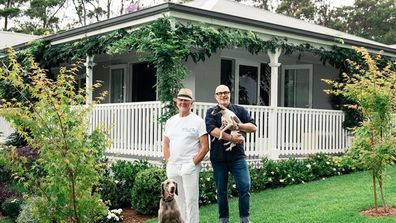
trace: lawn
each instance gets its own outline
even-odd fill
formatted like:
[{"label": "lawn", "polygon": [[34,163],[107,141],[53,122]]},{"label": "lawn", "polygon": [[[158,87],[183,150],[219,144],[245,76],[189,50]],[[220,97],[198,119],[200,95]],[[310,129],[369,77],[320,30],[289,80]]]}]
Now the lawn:
[{"label": "lawn", "polygon": [[[294,223],[302,222],[305,223],[322,223],[326,222],[331,223],[385,223],[396,222],[396,217],[369,218],[358,215],[360,211],[368,208],[373,205],[373,200],[371,178],[366,171],[342,176],[334,177],[305,184],[289,186],[284,188],[266,190],[260,193],[251,194],[251,222],[258,223],[272,222],[277,223],[283,222]],[[390,205],[396,207],[396,166],[393,166],[388,173],[389,176],[385,183],[385,198]],[[211,205],[200,208],[200,223],[213,223],[217,222],[217,205]],[[237,203],[237,199],[232,199],[230,203],[231,222],[239,222]],[[158,222],[156,218],[145,222],[150,223]]]}]

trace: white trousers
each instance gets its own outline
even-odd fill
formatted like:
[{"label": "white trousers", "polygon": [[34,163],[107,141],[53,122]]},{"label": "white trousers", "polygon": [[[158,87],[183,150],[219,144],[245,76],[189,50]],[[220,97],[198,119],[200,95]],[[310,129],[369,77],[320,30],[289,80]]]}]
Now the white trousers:
[{"label": "white trousers", "polygon": [[176,181],[178,185],[178,194],[175,198],[177,204],[181,212],[182,217],[186,223],[199,223],[199,175],[201,168],[201,164],[195,165],[191,160],[191,163],[179,164],[167,164],[166,172],[168,179],[172,179]]}]

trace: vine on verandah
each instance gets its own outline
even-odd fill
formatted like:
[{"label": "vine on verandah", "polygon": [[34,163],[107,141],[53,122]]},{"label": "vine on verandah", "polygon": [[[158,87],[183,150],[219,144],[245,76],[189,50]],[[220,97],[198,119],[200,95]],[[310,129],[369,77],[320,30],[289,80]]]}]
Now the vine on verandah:
[{"label": "vine on verandah", "polygon": [[170,17],[164,17],[130,32],[121,29],[106,35],[89,37],[77,41],[54,45],[47,41],[38,41],[34,43],[27,49],[19,52],[21,60],[31,55],[37,59],[41,66],[46,68],[57,67],[63,63],[71,63],[77,59],[82,59],[89,55],[94,55],[106,53],[113,55],[133,51],[140,53],[141,59],[154,64],[157,70],[157,88],[159,92],[159,100],[164,103],[167,112],[162,117],[162,121],[176,112],[173,99],[178,89],[182,87],[183,80],[188,72],[183,62],[190,58],[195,62],[203,61],[219,50],[230,48],[243,47],[253,54],[267,53],[267,51],[273,51],[277,48],[282,48],[284,54],[290,54],[296,52],[301,55],[305,52],[310,52],[321,57],[323,64],[327,62],[340,69],[340,74],[348,70],[348,66],[344,61],[351,56],[357,56],[353,50],[334,46],[332,50],[326,50],[322,48],[315,48],[307,43],[297,45],[291,43],[286,39],[274,38],[265,41],[253,32],[236,29],[210,26],[203,23],[190,24],[183,24]]}]

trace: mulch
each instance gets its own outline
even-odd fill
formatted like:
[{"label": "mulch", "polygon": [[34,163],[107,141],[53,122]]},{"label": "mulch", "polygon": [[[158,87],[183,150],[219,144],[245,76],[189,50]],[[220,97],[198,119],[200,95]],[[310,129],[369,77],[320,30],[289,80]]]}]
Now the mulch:
[{"label": "mulch", "polygon": [[123,223],[141,223],[149,219],[157,217],[154,215],[142,215],[135,213],[137,212],[130,208],[124,208],[123,211],[123,216],[124,218]]},{"label": "mulch", "polygon": [[361,212],[361,215],[365,216],[374,217],[387,216],[392,217],[396,217],[396,208],[388,208],[387,212],[384,208],[378,208],[378,210],[377,210],[373,208],[373,209],[366,210]]},{"label": "mulch", "polygon": [[[142,223],[147,220],[150,219],[157,217],[154,215],[142,215],[138,214],[133,210],[130,208],[124,208],[123,211],[123,216],[124,218],[123,223]],[[0,211],[0,220],[5,219],[7,218],[3,216],[2,216]]]}]

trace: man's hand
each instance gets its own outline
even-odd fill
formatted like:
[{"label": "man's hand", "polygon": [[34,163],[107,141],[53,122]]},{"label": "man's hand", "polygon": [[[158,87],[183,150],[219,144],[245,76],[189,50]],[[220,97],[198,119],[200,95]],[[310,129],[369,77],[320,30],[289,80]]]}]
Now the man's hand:
[{"label": "man's hand", "polygon": [[245,140],[244,136],[238,132],[236,131],[231,131],[231,138],[230,142],[234,144],[240,144],[244,142]]}]

